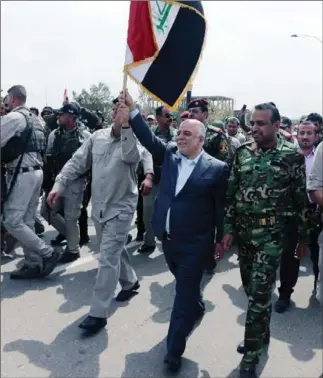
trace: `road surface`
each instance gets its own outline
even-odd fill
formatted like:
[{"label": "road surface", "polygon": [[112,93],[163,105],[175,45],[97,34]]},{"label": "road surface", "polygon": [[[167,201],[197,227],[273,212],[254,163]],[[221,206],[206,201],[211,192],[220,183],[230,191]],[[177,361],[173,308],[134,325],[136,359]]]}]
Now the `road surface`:
[{"label": "road surface", "polygon": [[[174,281],[159,250],[149,255],[137,254],[138,243],[131,243],[129,250],[141,284],[140,292],[128,303],[119,305],[113,301],[107,328],[94,337],[84,338],[78,326],[89,310],[98,257],[93,224],[89,227],[92,242],[81,250],[82,257],[73,263],[58,267],[51,276],[42,281],[10,281],[9,274],[21,258],[21,248],[16,249],[17,255],[13,261],[2,261],[1,278],[2,282],[1,337],[2,346],[1,361],[1,377],[88,377],[157,378],[170,376],[164,371],[162,360],[165,353],[165,341],[174,293]],[[230,252],[218,265],[216,275],[210,280],[204,279],[204,293],[207,311],[200,324],[189,338],[180,377],[194,378],[201,377],[236,377],[241,356],[236,353],[236,345],[243,339],[246,302],[246,298],[242,289],[236,255]],[[294,303],[286,314],[273,314],[271,328],[271,342],[267,352],[263,354],[258,371],[261,377],[319,377],[322,372],[322,312],[312,295],[313,279],[310,262],[307,257],[302,263],[301,273],[293,298]],[[44,237],[48,241],[57,234],[49,226]],[[277,290],[272,299],[277,300]],[[135,227],[131,233],[135,237]]]}]

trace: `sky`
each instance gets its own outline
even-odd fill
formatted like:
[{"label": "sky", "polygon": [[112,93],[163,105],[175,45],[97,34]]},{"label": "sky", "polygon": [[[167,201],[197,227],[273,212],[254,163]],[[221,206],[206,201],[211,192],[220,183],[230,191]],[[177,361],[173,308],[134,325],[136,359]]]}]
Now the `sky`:
[{"label": "sky", "polygon": [[[296,118],[314,111],[322,114],[322,43],[312,38],[291,38],[290,34],[313,35],[322,39],[322,1],[202,1],[208,24],[207,40],[199,70],[193,84],[192,96],[226,96],[234,99],[236,110],[247,104],[249,109],[258,103],[270,101],[275,102],[281,113],[292,118]],[[117,95],[122,86],[123,76],[122,72],[124,60],[129,8],[129,1],[22,1],[1,1],[1,88],[5,91],[14,84],[21,84],[26,87],[28,95],[27,105],[41,108],[47,104],[56,108],[61,104],[65,87],[71,97],[73,89],[77,92],[101,81],[109,85],[113,95]],[[138,94],[138,86],[129,79],[128,88],[135,98]]]}]

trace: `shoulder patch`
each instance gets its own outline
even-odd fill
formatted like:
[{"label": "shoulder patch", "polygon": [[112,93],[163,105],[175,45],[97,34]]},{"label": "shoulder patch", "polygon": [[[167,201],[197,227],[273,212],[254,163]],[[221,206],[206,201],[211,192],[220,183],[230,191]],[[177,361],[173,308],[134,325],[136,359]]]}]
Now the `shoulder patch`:
[{"label": "shoulder patch", "polygon": [[219,134],[221,134],[224,132],[219,128],[218,127],[211,125],[207,125],[207,128],[213,131],[214,131]]}]

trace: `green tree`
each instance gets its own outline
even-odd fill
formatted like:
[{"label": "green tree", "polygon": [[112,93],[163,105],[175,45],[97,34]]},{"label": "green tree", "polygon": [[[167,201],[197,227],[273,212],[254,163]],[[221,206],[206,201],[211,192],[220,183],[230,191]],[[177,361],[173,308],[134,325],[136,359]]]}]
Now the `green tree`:
[{"label": "green tree", "polygon": [[107,84],[101,81],[96,85],[91,85],[89,90],[83,89],[78,95],[74,90],[72,93],[74,101],[77,101],[80,105],[80,106],[88,109],[94,111],[98,110],[102,112],[105,118],[105,121],[109,126],[112,122],[112,110],[113,102],[112,104],[113,98],[111,92]]}]

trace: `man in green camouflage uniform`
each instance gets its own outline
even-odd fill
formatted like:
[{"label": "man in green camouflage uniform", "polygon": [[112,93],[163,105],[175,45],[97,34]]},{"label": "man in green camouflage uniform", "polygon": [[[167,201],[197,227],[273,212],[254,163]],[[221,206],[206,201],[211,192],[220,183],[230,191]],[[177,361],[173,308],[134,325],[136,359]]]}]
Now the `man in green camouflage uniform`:
[{"label": "man in green camouflage uniform", "polygon": [[272,308],[271,299],[273,287],[283,247],[283,238],[285,226],[296,213],[298,217],[298,229],[299,241],[296,252],[300,258],[305,252],[305,244],[307,240],[306,197],[306,185],[304,156],[297,152],[295,148],[277,136],[280,123],[280,116],[277,108],[268,103],[256,106],[251,121],[253,141],[248,142],[239,148],[236,153],[231,173],[227,195],[227,206],[223,244],[225,250],[229,250],[232,244],[233,232],[236,231],[238,242],[240,271],[243,285],[249,300],[247,313],[244,342],[239,345],[238,352],[244,354],[240,367],[240,377],[255,377],[255,368],[264,345],[269,343],[270,332],[269,327]]},{"label": "man in green camouflage uniform", "polygon": [[[189,113],[189,119],[195,119],[203,123],[206,127],[206,131],[205,140],[203,148],[207,153],[213,157],[225,162],[230,166],[230,157],[228,141],[224,131],[220,128],[207,123],[208,115],[208,104],[207,100],[203,99],[197,99],[190,102],[187,109]],[[216,261],[213,253],[207,255],[206,264],[205,269],[207,274],[213,274],[215,270],[216,266]]]}]

